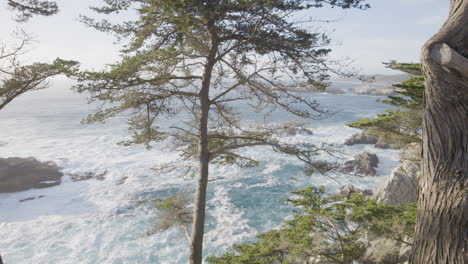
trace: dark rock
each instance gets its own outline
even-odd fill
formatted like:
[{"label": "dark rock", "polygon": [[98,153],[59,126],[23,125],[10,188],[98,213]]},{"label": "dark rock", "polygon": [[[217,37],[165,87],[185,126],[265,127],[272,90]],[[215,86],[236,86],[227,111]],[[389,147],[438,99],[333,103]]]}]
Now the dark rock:
[{"label": "dark rock", "polygon": [[368,196],[372,195],[372,191],[370,190],[365,190],[363,191],[353,185],[349,184],[342,186],[340,189],[339,195],[350,197],[351,194],[355,193],[362,194]]},{"label": "dark rock", "polygon": [[74,181],[82,181],[92,179],[96,179],[101,181],[105,179],[105,175],[109,172],[108,171],[104,171],[103,173],[98,174],[91,172],[87,172],[83,175],[73,174],[69,174],[69,175],[73,182]]},{"label": "dark rock", "polygon": [[345,162],[343,166],[341,167],[340,171],[344,173],[349,174],[365,176],[376,176],[376,169],[379,161],[377,155],[366,152],[362,153],[362,154],[355,156],[355,159]]},{"label": "dark rock", "polygon": [[30,197],[23,199],[19,200],[19,202],[23,202],[32,200],[39,199],[45,197],[45,195],[40,195],[36,197]]},{"label": "dark rock", "polygon": [[126,176],[122,178],[116,183],[116,185],[120,185],[125,184],[127,179],[128,179],[128,176]]},{"label": "dark rock", "polygon": [[60,168],[53,162],[41,162],[32,157],[30,158],[0,158],[0,193],[9,193],[23,191],[35,188],[37,189],[46,188],[58,185],[61,183],[61,177],[64,175],[60,172]]},{"label": "dark rock", "polygon": [[359,134],[354,134],[351,138],[347,139],[344,144],[346,145],[365,144],[376,144],[378,140],[376,137],[362,133],[357,133]]},{"label": "dark rock", "polygon": [[280,130],[279,134],[286,136],[305,135],[313,135],[313,133],[311,129],[300,127],[284,127]]}]

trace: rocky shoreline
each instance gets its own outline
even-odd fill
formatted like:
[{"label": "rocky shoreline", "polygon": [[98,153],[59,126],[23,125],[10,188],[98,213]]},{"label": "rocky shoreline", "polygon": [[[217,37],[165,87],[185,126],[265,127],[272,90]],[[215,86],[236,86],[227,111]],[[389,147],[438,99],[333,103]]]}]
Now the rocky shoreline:
[{"label": "rocky shoreline", "polygon": [[41,162],[32,157],[27,158],[11,157],[9,158],[0,158],[0,193],[10,193],[24,191],[31,189],[40,189],[52,187],[60,184],[63,176],[63,174],[60,167],[56,164],[52,162]]},{"label": "rocky shoreline", "polygon": [[[353,193],[358,193],[366,195],[371,199],[391,205],[397,206],[409,203],[416,203],[418,198],[418,182],[421,172],[420,155],[422,147],[418,144],[414,143],[405,147],[400,156],[401,164],[394,168],[389,176],[384,180],[378,184],[371,190],[361,190],[352,185],[346,185],[341,188],[340,195],[349,195]],[[380,236],[369,232],[363,242],[367,245],[365,253],[359,258],[359,263],[368,264],[377,264],[386,263],[390,264],[399,263],[408,263],[409,255],[411,251],[411,245],[402,241],[398,241]],[[377,142],[363,137],[362,144],[374,144]],[[409,242],[412,239],[408,238]]]},{"label": "rocky shoreline", "polygon": [[[13,193],[25,191],[33,189],[43,189],[53,187],[61,184],[64,176],[68,176],[70,180],[74,182],[94,179],[103,181],[106,177],[107,171],[100,173],[86,172],[82,174],[64,174],[61,167],[51,161],[42,162],[33,157],[22,158],[20,157],[10,157],[8,158],[0,158],[0,193]],[[45,197],[44,195],[23,198],[18,202],[24,202]]]},{"label": "rocky shoreline", "polygon": [[[61,184],[63,176],[68,176],[73,181],[80,181],[92,179],[104,180],[107,172],[96,174],[90,173],[65,175],[60,167],[52,161],[42,162],[34,158],[0,158],[0,193],[10,193],[36,189],[48,188]],[[421,151],[419,144],[411,144],[404,149],[400,156],[401,164],[394,168],[389,176],[388,176],[371,190],[361,190],[352,185],[346,185],[341,188],[340,194],[348,196],[354,193],[364,194],[371,199],[391,205],[398,205],[417,202],[417,182],[420,176],[421,168],[419,157]],[[383,237],[369,232],[365,237],[366,250],[358,262],[368,264],[387,263],[406,263],[408,259],[411,248],[408,244]],[[362,177],[371,177],[376,176],[376,171],[379,161],[377,155],[365,152],[343,163],[339,170],[347,174]],[[358,134],[345,141],[345,145],[364,144],[371,144],[377,147],[378,139],[362,134]],[[283,131],[285,135],[298,134],[313,134],[308,130],[297,129]],[[19,200],[21,203],[46,197],[43,195],[37,195]]]}]

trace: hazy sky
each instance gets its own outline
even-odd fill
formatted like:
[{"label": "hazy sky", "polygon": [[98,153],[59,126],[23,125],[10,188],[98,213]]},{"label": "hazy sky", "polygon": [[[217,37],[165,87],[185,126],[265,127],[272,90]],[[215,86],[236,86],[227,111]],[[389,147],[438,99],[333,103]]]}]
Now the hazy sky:
[{"label": "hazy sky", "polygon": [[[448,14],[449,0],[369,0],[372,8],[368,10],[350,10],[344,11],[339,9],[323,8],[310,11],[295,18],[307,20],[311,17],[320,20],[338,20],[332,23],[314,23],[306,26],[320,27],[328,32],[336,43],[342,43],[333,47],[335,58],[349,57],[355,61],[353,65],[364,73],[397,73],[384,68],[381,62],[393,59],[406,62],[415,62],[419,61],[420,48],[441,26]],[[24,24],[19,24],[11,20],[14,14],[6,8],[6,1],[1,1],[0,8],[0,42],[8,42],[12,31],[16,28],[20,28],[33,35],[36,41],[27,56],[30,60],[39,61],[50,61],[57,57],[78,60],[86,67],[100,68],[107,63],[111,63],[117,60],[119,47],[114,37],[87,27],[78,21],[78,14],[89,14],[88,6],[92,3],[101,3],[97,0],[58,0],[62,12],[52,17],[36,17]]]}]

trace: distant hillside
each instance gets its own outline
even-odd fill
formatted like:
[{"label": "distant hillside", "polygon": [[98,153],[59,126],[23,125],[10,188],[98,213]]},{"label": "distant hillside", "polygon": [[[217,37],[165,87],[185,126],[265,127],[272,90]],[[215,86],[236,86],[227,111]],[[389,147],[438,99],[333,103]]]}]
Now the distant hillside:
[{"label": "distant hillside", "polygon": [[[409,74],[403,73],[405,74],[386,75],[382,74],[372,75],[363,75],[364,79],[368,80],[371,82],[383,84],[393,84],[400,83],[410,78]],[[355,77],[349,78],[342,78],[338,77],[333,79],[335,81],[344,81],[359,82],[362,81]]]}]

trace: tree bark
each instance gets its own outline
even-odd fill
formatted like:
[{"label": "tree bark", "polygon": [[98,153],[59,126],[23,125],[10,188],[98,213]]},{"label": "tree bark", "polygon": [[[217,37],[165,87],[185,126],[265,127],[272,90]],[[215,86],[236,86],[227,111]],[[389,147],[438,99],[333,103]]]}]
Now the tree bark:
[{"label": "tree bark", "polygon": [[426,43],[422,50],[421,60],[426,81],[425,102],[425,109],[423,123],[423,172],[420,183],[417,220],[413,250],[410,263],[419,264],[439,263],[456,264],[468,263],[468,156],[468,0],[451,0],[451,7],[449,18],[438,33]]},{"label": "tree bark", "polygon": [[199,96],[200,104],[199,131],[198,154],[199,163],[198,174],[198,182],[194,207],[194,212],[190,245],[190,253],[189,264],[202,264],[202,259],[203,242],[205,218],[206,196],[209,171],[209,155],[210,155],[208,147],[208,121],[210,105],[209,92],[213,68],[216,61],[216,56],[218,49],[218,41],[214,29],[214,24],[209,22],[208,27],[211,38],[211,47],[207,59],[204,70],[202,85]]}]

